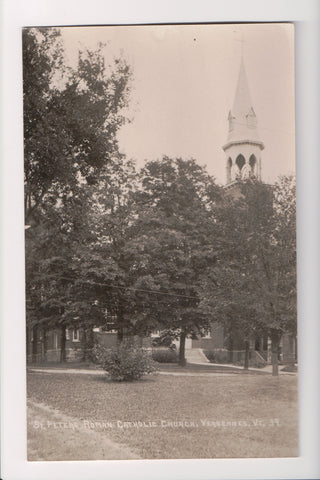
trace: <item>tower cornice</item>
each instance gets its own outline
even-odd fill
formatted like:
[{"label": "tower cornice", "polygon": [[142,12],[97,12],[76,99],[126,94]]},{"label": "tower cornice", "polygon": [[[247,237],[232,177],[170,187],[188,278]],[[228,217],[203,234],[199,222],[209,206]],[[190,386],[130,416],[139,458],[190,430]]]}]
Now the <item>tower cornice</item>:
[{"label": "tower cornice", "polygon": [[254,141],[247,139],[243,139],[245,140],[230,141],[226,143],[226,144],[222,146],[222,149],[225,151],[232,146],[237,146],[246,144],[247,145],[252,145],[260,147],[260,148],[262,151],[265,147],[263,142],[259,141]]}]

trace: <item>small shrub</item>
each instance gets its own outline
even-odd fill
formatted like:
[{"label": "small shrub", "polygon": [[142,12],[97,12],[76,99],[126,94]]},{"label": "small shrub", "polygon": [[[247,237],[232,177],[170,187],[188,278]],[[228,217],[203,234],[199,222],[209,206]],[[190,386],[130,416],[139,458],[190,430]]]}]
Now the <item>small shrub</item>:
[{"label": "small shrub", "polygon": [[215,363],[219,364],[220,363],[225,364],[223,363],[228,363],[228,351],[225,349],[216,348],[218,349],[210,350],[204,350],[204,352],[206,356],[211,363]]},{"label": "small shrub", "polygon": [[153,360],[159,363],[177,363],[178,359],[177,351],[169,348],[167,349],[160,348],[158,349],[153,349],[152,352],[152,356]]},{"label": "small shrub", "polygon": [[211,350],[204,350],[204,353],[208,360],[212,363],[216,362],[215,361],[215,352]]},{"label": "small shrub", "polygon": [[124,343],[117,348],[109,349],[99,344],[95,346],[93,350],[96,360],[109,375],[113,381],[128,381],[139,380],[143,375],[153,373],[157,371],[157,367],[149,352],[144,349],[129,346]]}]

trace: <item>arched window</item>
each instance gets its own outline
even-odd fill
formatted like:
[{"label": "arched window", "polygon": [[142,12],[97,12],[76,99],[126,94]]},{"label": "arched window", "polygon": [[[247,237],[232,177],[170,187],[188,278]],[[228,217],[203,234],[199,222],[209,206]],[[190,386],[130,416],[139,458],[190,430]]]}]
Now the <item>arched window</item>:
[{"label": "arched window", "polygon": [[239,168],[240,172],[242,168],[245,163],[245,159],[243,155],[241,154],[237,156],[236,163]]},{"label": "arched window", "polygon": [[249,159],[249,164],[251,168],[251,174],[254,175],[256,174],[256,165],[257,161],[255,156],[256,155],[252,154]]}]

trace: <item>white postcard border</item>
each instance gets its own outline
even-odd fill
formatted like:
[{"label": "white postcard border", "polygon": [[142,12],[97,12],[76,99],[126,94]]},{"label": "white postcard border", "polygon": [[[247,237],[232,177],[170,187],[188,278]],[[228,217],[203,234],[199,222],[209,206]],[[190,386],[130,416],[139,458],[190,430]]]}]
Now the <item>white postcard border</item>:
[{"label": "white postcard border", "polygon": [[[319,86],[319,3],[315,0],[271,0],[265,2],[253,0],[197,1],[164,0],[160,1],[140,0],[133,1],[85,0],[4,0],[2,6],[1,62],[2,126],[1,207],[2,284],[1,367],[1,475],[4,480],[23,479],[98,479],[102,478],[197,479],[319,478],[320,472],[318,453],[320,449],[319,434],[319,396],[318,368],[320,357],[317,342],[320,338],[319,317],[319,228],[319,158]],[[299,392],[301,457],[294,459],[181,460],[65,462],[26,462],[25,353],[23,201],[22,88],[21,27],[33,25],[87,25],[92,24],[222,22],[292,21],[296,27],[296,83],[298,228],[299,346]]]}]

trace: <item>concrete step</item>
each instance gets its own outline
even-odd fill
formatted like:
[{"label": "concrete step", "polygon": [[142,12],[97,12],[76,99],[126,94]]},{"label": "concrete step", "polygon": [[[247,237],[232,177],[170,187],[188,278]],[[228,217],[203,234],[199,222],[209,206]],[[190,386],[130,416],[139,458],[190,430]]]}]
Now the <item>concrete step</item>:
[{"label": "concrete step", "polygon": [[192,348],[194,349],[186,349],[185,352],[185,356],[188,363],[192,363],[203,364],[209,363],[209,361],[204,354],[202,349]]}]

